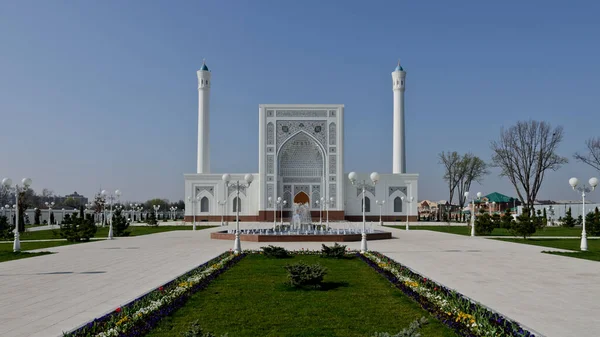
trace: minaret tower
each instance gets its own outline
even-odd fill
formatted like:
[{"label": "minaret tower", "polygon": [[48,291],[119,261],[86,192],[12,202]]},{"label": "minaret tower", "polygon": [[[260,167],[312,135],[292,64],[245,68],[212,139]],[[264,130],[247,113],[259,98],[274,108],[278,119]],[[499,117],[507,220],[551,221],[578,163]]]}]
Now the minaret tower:
[{"label": "minaret tower", "polygon": [[404,96],[405,88],[405,81],[406,73],[401,66],[398,60],[398,64],[394,71],[391,73],[393,81],[393,174],[401,174],[406,173],[405,134]]},{"label": "minaret tower", "polygon": [[198,83],[198,134],[197,173],[210,173],[210,158],[209,135],[209,100],[210,94],[211,74],[204,60],[201,69],[197,71]]}]

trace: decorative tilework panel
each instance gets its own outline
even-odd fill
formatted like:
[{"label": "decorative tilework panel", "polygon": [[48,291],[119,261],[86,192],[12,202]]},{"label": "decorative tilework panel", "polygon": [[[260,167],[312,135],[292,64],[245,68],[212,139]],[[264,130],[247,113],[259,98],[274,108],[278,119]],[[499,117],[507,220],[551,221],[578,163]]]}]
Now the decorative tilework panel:
[{"label": "decorative tilework panel", "polygon": [[327,136],[325,131],[326,123],[325,121],[298,120],[294,121],[277,121],[276,128],[276,143],[278,150],[286,140],[300,131],[303,131],[315,138],[325,150],[327,150],[326,143],[326,138]]},{"label": "decorative tilework panel", "polygon": [[274,124],[271,122],[270,121],[267,125],[267,145],[274,145]]},{"label": "decorative tilework panel", "polygon": [[335,155],[329,155],[329,174],[336,174],[337,168],[337,156]]},{"label": "decorative tilework panel", "polygon": [[214,187],[212,186],[196,186],[195,190],[196,190],[195,194],[194,195],[196,196],[203,191],[206,191],[213,196],[214,196]]},{"label": "decorative tilework panel", "polygon": [[327,111],[325,110],[277,110],[276,115],[278,117],[327,117]]},{"label": "decorative tilework panel", "polygon": [[318,177],[283,177],[283,182],[286,183],[311,183],[320,182],[322,178]]},{"label": "decorative tilework panel", "polygon": [[[267,190],[265,202],[268,208],[273,208],[274,204],[274,202],[276,199],[274,195],[274,184],[267,184]],[[272,201],[269,205],[268,198],[271,197],[272,199]]]},{"label": "decorative tilework panel", "polygon": [[274,174],[274,164],[275,166],[274,159],[274,155],[267,155],[267,173],[270,174]]},{"label": "decorative tilework panel", "polygon": [[407,193],[407,187],[405,186],[392,186],[394,187],[389,187],[389,192],[388,196],[391,196],[395,191],[399,191],[405,195],[406,197]]},{"label": "decorative tilework panel", "polygon": [[330,123],[329,126],[329,145],[336,145],[337,133],[336,124],[334,123]]},{"label": "decorative tilework panel", "polygon": [[272,110],[267,110],[266,115],[267,113],[267,117],[273,117],[274,115],[274,111]]},{"label": "decorative tilework panel", "polygon": [[[237,187],[236,185],[229,185],[228,188],[228,195],[231,195],[232,193],[236,193]],[[240,186],[240,194],[242,194],[246,195],[246,186]]]},{"label": "decorative tilework panel", "polygon": [[[369,192],[374,195],[375,195],[375,186],[370,185],[366,185],[368,186],[365,186],[365,190]],[[357,196],[361,195],[362,191],[362,188],[356,188],[357,192]]]}]

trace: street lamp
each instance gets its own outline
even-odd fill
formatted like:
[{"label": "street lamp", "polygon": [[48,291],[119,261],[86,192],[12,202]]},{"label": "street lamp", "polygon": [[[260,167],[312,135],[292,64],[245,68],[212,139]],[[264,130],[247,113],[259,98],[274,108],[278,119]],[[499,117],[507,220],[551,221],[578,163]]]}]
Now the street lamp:
[{"label": "street lamp", "polygon": [[329,201],[326,206],[326,230],[330,229],[329,228],[329,210],[331,206],[331,205],[334,201],[334,199],[332,196],[329,200]]},{"label": "street lamp", "polygon": [[194,198],[191,196],[188,197],[188,202],[190,202],[192,206],[193,224],[193,229],[195,232],[196,228],[195,213],[195,198]]},{"label": "street lamp", "polygon": [[[20,245],[19,220],[19,209],[18,205],[19,201],[19,197],[21,190],[19,185],[15,185],[15,197],[16,201],[15,208],[16,212],[15,215],[15,227],[14,234],[13,251],[18,252],[21,250]],[[28,189],[32,182],[31,178],[23,178],[22,181],[23,191]],[[12,186],[12,179],[9,178],[5,178],[1,181],[3,186],[8,189]]]},{"label": "street lamp", "polygon": [[104,197],[108,196],[107,197],[110,202],[110,217],[109,228],[108,239],[111,240],[113,239],[113,208],[114,200],[116,199],[118,203],[118,201],[121,195],[121,191],[117,189],[114,193],[107,196],[108,193],[106,190],[102,190],[100,194]]},{"label": "street lamp", "polygon": [[402,196],[401,199],[401,201],[406,203],[407,204],[406,211],[406,225],[405,230],[409,231],[409,217],[410,205],[409,205],[414,199],[414,197],[408,197]]},{"label": "street lamp", "polygon": [[223,201],[218,201],[218,203],[221,207],[221,226],[223,226],[225,225],[224,220],[224,215],[226,206],[226,200],[221,200]]},{"label": "street lamp", "polygon": [[367,252],[367,244],[366,225],[365,202],[365,191],[366,187],[371,186],[375,186],[380,178],[378,172],[373,172],[370,174],[371,184],[365,180],[361,182],[357,182],[358,176],[355,172],[350,172],[348,177],[352,184],[358,188],[362,188],[362,204],[363,224],[361,246],[361,253]]},{"label": "street lamp", "polygon": [[273,231],[277,230],[276,229],[276,212],[277,208],[276,203],[273,202],[273,198],[270,196],[269,195],[268,200],[269,206],[273,205],[274,216],[273,227]]},{"label": "street lamp", "polygon": [[[474,237],[475,235],[475,198],[473,198],[472,201],[472,205],[471,224],[471,234],[470,236]],[[476,197],[477,195],[477,200],[481,198],[482,194],[481,192],[477,192]],[[469,193],[469,191],[465,191],[467,192],[464,192],[465,199],[468,199]]]},{"label": "street lamp", "polygon": [[158,210],[159,210],[161,206],[159,205],[154,205],[152,206],[155,212],[155,216],[157,221],[158,221]]},{"label": "street lamp", "polygon": [[376,200],[376,204],[379,205],[380,210],[379,225],[382,226],[383,226],[382,217],[382,208],[385,203],[385,200],[381,200],[381,201]]},{"label": "street lamp", "polygon": [[577,187],[579,182],[577,178],[573,177],[573,178],[569,179],[569,183],[573,189],[582,193],[582,220],[583,218],[582,227],[582,234],[580,246],[581,251],[587,251],[587,241],[586,224],[585,201],[585,193],[588,193],[594,190],[598,184],[598,179],[595,177],[590,178],[588,182],[590,187],[585,186],[585,185]]},{"label": "street lamp", "polygon": [[280,227],[283,232],[283,208],[287,203],[287,201],[281,199],[283,198],[279,197],[278,196],[276,204],[279,206],[280,205],[281,212],[280,215],[281,220]]},{"label": "street lamp", "polygon": [[45,204],[48,209],[48,223],[51,227],[52,225],[52,223],[50,219],[50,215],[52,210],[52,207],[56,204],[53,202],[45,202]]},{"label": "street lamp", "polygon": [[319,225],[322,225],[322,210],[323,206],[322,204],[322,200],[325,200],[322,198],[319,199],[321,200],[316,200],[316,203],[319,207],[320,214],[319,212],[320,218]]},{"label": "street lamp", "polygon": [[231,186],[235,187],[236,189],[236,229],[234,245],[234,250],[235,254],[239,254],[241,251],[240,235],[239,220],[239,209],[241,203],[239,197],[239,193],[240,187],[245,188],[249,188],[253,180],[253,176],[250,174],[246,174],[244,178],[247,184],[240,184],[239,180],[230,183],[231,178],[231,174],[223,174],[222,179],[225,183],[227,190]]},{"label": "street lamp", "polygon": [[555,212],[554,208],[551,204],[548,208],[547,206],[547,213],[548,217],[550,220],[550,225],[553,226],[554,226],[553,219]]}]

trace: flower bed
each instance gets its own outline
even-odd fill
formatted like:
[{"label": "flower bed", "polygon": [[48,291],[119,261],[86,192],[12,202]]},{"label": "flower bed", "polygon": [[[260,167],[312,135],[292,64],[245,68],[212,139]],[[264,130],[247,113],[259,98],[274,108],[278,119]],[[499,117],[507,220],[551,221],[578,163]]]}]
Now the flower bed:
[{"label": "flower bed", "polygon": [[513,336],[522,337],[536,337],[532,333],[524,329],[516,322],[510,320],[471,300],[463,295],[425,278],[386,256],[376,252],[368,252],[358,256],[400,289],[408,296],[414,299],[425,309],[433,314],[441,321],[452,328],[462,336],[482,336],[505,337]]},{"label": "flower bed", "polygon": [[164,317],[185,304],[186,300],[194,293],[206,287],[212,280],[232,266],[245,256],[245,254],[235,255],[231,251],[220,255],[172,281],[109,313],[69,333],[66,333],[62,336],[75,337],[93,336],[98,337],[121,336],[141,336],[149,331]]}]

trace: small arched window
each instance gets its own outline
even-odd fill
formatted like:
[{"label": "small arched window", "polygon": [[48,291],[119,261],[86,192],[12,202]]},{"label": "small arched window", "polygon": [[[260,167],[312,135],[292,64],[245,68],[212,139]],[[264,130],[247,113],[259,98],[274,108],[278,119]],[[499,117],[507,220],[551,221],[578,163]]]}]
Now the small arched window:
[{"label": "small arched window", "polygon": [[233,200],[232,207],[233,207],[232,211],[235,212],[240,211],[240,212],[242,211],[241,206],[241,201],[239,197],[235,197]]},{"label": "small arched window", "polygon": [[400,197],[396,197],[394,200],[394,212],[402,212],[403,201],[402,200]]},{"label": "small arched window", "polygon": [[[367,197],[365,197],[364,200],[364,208],[365,212],[370,212],[370,199]],[[363,206],[361,201],[361,209],[362,211],[362,206]]]},{"label": "small arched window", "polygon": [[208,212],[209,210],[209,201],[207,197],[206,196],[202,198],[200,204],[201,212]]}]

